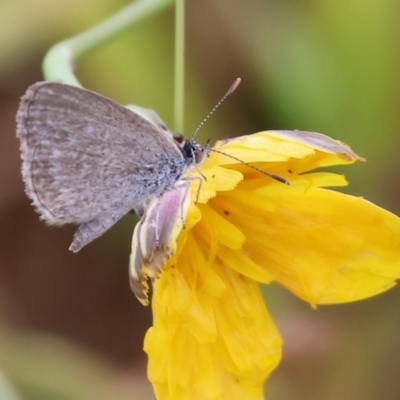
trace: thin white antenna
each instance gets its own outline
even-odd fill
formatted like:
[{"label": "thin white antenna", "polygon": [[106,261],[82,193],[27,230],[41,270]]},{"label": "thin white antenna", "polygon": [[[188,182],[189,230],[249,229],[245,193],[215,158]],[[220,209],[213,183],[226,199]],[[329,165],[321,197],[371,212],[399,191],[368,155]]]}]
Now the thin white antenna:
[{"label": "thin white antenna", "polygon": [[237,78],[226,93],[218,102],[202,121],[195,130],[192,136],[193,139],[211,116],[219,107],[226,99],[226,98],[234,92],[239,85],[241,81],[241,78]]}]

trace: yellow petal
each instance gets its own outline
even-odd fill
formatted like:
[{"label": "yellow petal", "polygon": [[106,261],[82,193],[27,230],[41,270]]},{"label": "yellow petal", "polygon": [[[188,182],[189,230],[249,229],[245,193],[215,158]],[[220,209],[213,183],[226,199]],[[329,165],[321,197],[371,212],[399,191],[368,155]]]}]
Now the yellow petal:
[{"label": "yellow petal", "polygon": [[190,248],[181,255],[179,270],[167,265],[156,283],[153,296],[154,325],[147,333],[144,347],[149,357],[148,373],[159,400],[223,400],[227,399],[248,400],[263,400],[263,382],[279,362],[281,354],[281,339],[266,309],[257,283],[216,262],[209,266],[213,271],[214,277],[224,283],[217,292],[205,279],[210,274],[203,274],[207,267],[196,268],[196,261],[206,262],[195,242],[189,234]]},{"label": "yellow petal", "polygon": [[274,194],[274,200],[279,204],[272,213],[263,213],[264,217],[259,223],[256,234],[251,236],[251,231],[241,227],[248,239],[244,248],[256,263],[263,266],[277,281],[311,304],[337,303],[357,300],[375,295],[392,287],[400,276],[400,222],[399,218],[363,199],[324,189],[312,188],[304,192],[288,191]]}]

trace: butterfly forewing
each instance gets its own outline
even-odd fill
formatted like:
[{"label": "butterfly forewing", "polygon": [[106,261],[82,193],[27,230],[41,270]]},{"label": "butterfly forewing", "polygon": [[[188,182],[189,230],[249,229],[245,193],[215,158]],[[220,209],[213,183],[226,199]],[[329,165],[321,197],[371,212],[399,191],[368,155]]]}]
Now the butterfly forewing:
[{"label": "butterfly forewing", "polygon": [[94,92],[58,83],[40,82],[30,87],[22,98],[17,117],[17,135],[21,142],[21,150],[23,162],[22,170],[27,193],[44,219],[52,224],[77,223],[88,221],[103,215],[116,215],[127,213],[135,204],[139,204],[147,198],[162,192],[176,181],[184,170],[186,162],[180,150],[169,135],[148,121],[119,104]]}]

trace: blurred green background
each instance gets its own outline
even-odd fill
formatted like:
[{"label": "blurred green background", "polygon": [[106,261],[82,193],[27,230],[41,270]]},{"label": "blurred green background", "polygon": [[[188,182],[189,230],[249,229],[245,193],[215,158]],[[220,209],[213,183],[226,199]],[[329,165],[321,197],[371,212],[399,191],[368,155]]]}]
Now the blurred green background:
[{"label": "blurred green background", "polygon": [[[38,219],[23,191],[14,119],[19,99],[29,84],[42,79],[40,62],[48,48],[58,41],[87,29],[118,10],[129,2],[120,0],[1,0],[0,5],[0,234],[0,400],[153,399],[152,390],[146,379],[146,359],[141,349],[144,334],[151,322],[150,309],[142,307],[130,292],[127,269],[131,235],[135,219],[129,214],[109,232],[76,255],[67,251],[75,227],[50,228]],[[247,134],[266,129],[301,129],[322,132],[347,143],[369,162],[343,168],[351,184],[345,191],[366,198],[400,215],[399,139],[400,125],[400,2],[395,0],[189,0],[187,4],[187,36],[186,137],[190,134],[238,75],[243,81],[237,92],[226,102],[201,131],[199,141]],[[276,285],[265,288],[268,305],[285,340],[283,361],[267,384],[266,394],[269,400],[367,400],[400,398],[400,290],[396,288],[378,297],[352,304],[324,307],[314,310]],[[172,128],[173,124],[173,46],[174,12],[170,9],[140,24],[78,61],[77,74],[84,86],[102,93],[122,103],[132,103],[155,109]]]}]

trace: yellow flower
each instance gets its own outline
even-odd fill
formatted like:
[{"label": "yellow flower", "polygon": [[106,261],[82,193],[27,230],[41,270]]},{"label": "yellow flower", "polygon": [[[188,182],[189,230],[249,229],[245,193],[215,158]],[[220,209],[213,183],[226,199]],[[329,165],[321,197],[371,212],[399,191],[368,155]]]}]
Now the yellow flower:
[{"label": "yellow flower", "polygon": [[[329,186],[343,186],[347,184],[343,176],[327,172],[309,172],[320,167],[352,163],[360,158],[345,145],[319,134],[293,131],[268,131],[217,143],[215,149],[237,158],[256,167],[286,179],[290,184],[286,185],[230,157],[212,151],[199,167],[189,170],[184,178],[204,177],[199,191],[199,179],[190,179],[190,193],[182,187],[177,190],[180,207],[164,207],[171,211],[171,219],[161,221],[161,228],[169,228],[158,240],[165,241],[161,247],[150,243],[158,231],[151,217],[137,229],[133,245],[134,258],[140,245],[142,257],[131,259],[131,271],[134,289],[145,304],[147,300],[147,275],[154,281],[152,303],[154,322],[146,335],[144,348],[149,357],[148,374],[159,400],[232,400],[263,399],[263,382],[280,361],[282,340],[265,306],[258,284],[276,281],[312,305],[344,302],[362,299],[389,289],[400,275],[400,219],[364,199],[324,189]],[[165,262],[159,275],[154,257],[160,255]],[[146,213],[158,219],[163,211]]]}]

